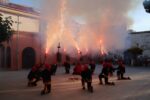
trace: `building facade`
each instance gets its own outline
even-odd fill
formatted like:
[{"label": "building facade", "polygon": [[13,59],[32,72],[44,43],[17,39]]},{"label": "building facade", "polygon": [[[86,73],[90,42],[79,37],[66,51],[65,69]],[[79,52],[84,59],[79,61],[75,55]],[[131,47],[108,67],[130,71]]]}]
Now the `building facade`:
[{"label": "building facade", "polygon": [[39,13],[32,8],[19,5],[11,3],[10,4],[8,0],[0,0],[0,13],[5,17],[11,16],[11,17],[14,22],[12,27],[15,32],[10,40],[6,42],[1,43],[0,46],[0,69],[4,69],[17,70],[25,68],[30,68],[35,64],[40,62],[41,60],[41,41],[40,26]]},{"label": "building facade", "polygon": [[131,47],[139,47],[143,49],[143,56],[147,56],[150,57],[150,31],[144,31],[140,32],[132,32],[130,33]]}]

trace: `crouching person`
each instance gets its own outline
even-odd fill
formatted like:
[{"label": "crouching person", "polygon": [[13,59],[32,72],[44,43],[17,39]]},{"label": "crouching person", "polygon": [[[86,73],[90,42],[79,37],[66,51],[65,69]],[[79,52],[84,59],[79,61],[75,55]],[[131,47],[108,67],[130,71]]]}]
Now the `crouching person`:
[{"label": "crouching person", "polygon": [[131,80],[131,78],[129,77],[124,77],[125,71],[125,65],[124,65],[122,60],[121,60],[118,62],[117,75],[118,80]]},{"label": "crouching person", "polygon": [[111,69],[110,68],[107,60],[106,59],[103,63],[103,67],[101,73],[100,72],[99,77],[100,85],[104,84],[103,83],[103,80],[102,79],[104,78],[105,85],[115,85],[114,82],[110,82],[108,81],[109,73]]},{"label": "crouching person", "polygon": [[41,74],[43,80],[44,88],[41,92],[41,95],[48,93],[52,92],[51,91],[51,71],[50,67],[51,69],[50,65],[46,64],[45,63],[44,68],[42,72],[42,76]]},{"label": "crouching person", "polygon": [[36,86],[38,81],[40,80],[40,69],[41,65],[40,64],[36,64],[38,65],[33,66],[30,72],[29,73],[27,79],[28,77],[28,85],[29,87]]},{"label": "crouching person", "polygon": [[88,67],[87,65],[83,65],[83,68],[81,72],[81,78],[83,79],[81,79],[83,90],[85,90],[85,83],[87,83],[87,88],[89,92],[93,92],[92,79],[92,72]]}]

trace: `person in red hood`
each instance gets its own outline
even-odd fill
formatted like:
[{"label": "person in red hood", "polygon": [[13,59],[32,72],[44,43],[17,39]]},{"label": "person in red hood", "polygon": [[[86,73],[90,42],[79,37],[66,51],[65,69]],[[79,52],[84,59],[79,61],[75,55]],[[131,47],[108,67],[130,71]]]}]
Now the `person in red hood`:
[{"label": "person in red hood", "polygon": [[128,77],[124,77],[125,69],[125,65],[124,65],[122,60],[119,60],[118,63],[117,74],[118,80],[130,80],[132,78]]},{"label": "person in red hood", "polygon": [[40,80],[40,69],[41,65],[39,64],[37,64],[33,66],[27,77],[28,79],[28,84],[29,88],[31,86],[36,86],[38,81]]},{"label": "person in red hood", "polygon": [[109,59],[107,62],[107,66],[109,67],[109,76],[113,76],[113,73],[115,70],[114,66],[113,68],[112,60]]},{"label": "person in red hood", "polygon": [[85,64],[82,66],[81,77],[81,81],[83,89],[85,90],[85,83],[87,83],[87,88],[89,92],[93,92],[92,79],[92,70],[88,68],[88,66],[89,65]]},{"label": "person in red hood", "polygon": [[111,68],[109,64],[109,61],[106,59],[103,63],[103,67],[101,73],[99,75],[99,79],[101,86],[103,83],[102,79],[104,78],[105,84],[106,85],[115,85],[114,82],[109,82],[108,79]]},{"label": "person in red hood", "polygon": [[82,67],[83,66],[79,63],[77,64],[76,64],[73,70],[73,75],[81,75]]}]

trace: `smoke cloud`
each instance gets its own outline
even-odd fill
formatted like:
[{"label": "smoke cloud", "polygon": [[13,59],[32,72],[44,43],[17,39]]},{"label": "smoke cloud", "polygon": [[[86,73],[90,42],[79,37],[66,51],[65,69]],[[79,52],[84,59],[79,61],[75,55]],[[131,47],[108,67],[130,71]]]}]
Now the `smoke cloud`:
[{"label": "smoke cloud", "polygon": [[[128,16],[128,12],[132,9],[133,9],[137,2],[136,0],[42,0],[41,4],[42,6],[41,15],[43,19],[42,20],[44,23],[42,27],[43,27],[41,31],[46,32],[45,41],[45,48],[48,48],[50,53],[56,53],[57,49],[58,43],[60,43],[62,52],[66,52],[70,54],[74,54],[75,56],[75,52],[81,51],[85,54],[87,52],[107,52],[118,49],[124,49],[125,47],[125,40],[127,36],[127,27],[132,24],[131,20]],[[44,26],[45,22],[47,25],[47,27]]]}]

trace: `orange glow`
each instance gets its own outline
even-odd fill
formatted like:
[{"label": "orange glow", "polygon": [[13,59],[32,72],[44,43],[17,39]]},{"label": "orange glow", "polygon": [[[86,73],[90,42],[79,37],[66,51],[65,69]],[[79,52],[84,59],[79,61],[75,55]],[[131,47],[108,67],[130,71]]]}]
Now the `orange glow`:
[{"label": "orange glow", "polygon": [[[61,44],[61,49],[63,53],[65,53],[69,54],[73,56],[76,56],[81,53],[86,54],[94,52],[97,53],[104,54],[107,52],[106,49],[107,48],[109,47],[106,45],[111,42],[107,42],[106,38],[104,34],[107,33],[107,23],[107,18],[104,17],[105,20],[101,22],[106,22],[105,24],[101,26],[104,28],[100,28],[99,32],[97,32],[101,34],[100,35],[95,33],[91,28],[85,25],[81,25],[78,23],[71,22],[71,24],[70,25],[70,20],[66,20],[68,19],[68,8],[67,10],[68,1],[66,0],[61,0],[60,4],[58,17],[54,18],[54,20],[49,20],[48,25],[46,29],[46,47],[50,49],[51,51],[51,53],[55,53],[57,50],[57,43],[60,42]],[[75,53],[73,52],[75,49]],[[74,24],[75,24],[75,28],[74,25]]]},{"label": "orange glow", "polygon": [[100,51],[102,55],[104,55],[104,51],[102,50]]},{"label": "orange glow", "polygon": [[78,54],[80,54],[80,52],[82,51],[78,50]]},{"label": "orange glow", "polygon": [[65,47],[63,51],[66,52],[66,51]]},{"label": "orange glow", "polygon": [[80,53],[81,52],[79,48],[77,48],[77,51],[79,55]]},{"label": "orange glow", "polygon": [[100,54],[104,55],[105,53],[106,55],[106,48],[105,50],[103,42],[100,38],[99,42]]},{"label": "orange glow", "polygon": [[64,13],[65,15],[66,5],[66,0],[62,0],[60,12],[60,18],[61,16],[60,21],[60,31],[59,38],[62,38],[60,37],[64,34],[65,28],[65,17]]},{"label": "orange glow", "polygon": [[86,47],[86,52],[88,52],[88,49]]},{"label": "orange glow", "polygon": [[[43,26],[43,30],[46,34],[47,35],[43,37],[46,38],[46,46],[44,46],[49,48],[51,54],[53,54],[57,52],[57,46],[60,41],[61,45],[60,52],[66,53],[71,56],[75,57],[79,54],[81,53],[84,55],[88,54],[90,55],[101,54],[105,54],[109,51],[114,50],[118,50],[114,48],[119,48],[123,47],[120,45],[123,43],[119,43],[120,42],[124,41],[120,38],[118,38],[114,35],[122,34],[126,31],[126,27],[122,27],[120,23],[117,19],[112,21],[111,17],[114,17],[113,13],[114,9],[113,10],[109,9],[103,9],[107,12],[105,13],[99,14],[99,15],[93,18],[91,15],[87,15],[86,13],[80,16],[77,15],[83,12],[78,9],[77,10],[72,8],[69,0],[59,0],[59,4],[57,6],[54,11],[57,11],[53,14],[50,9],[47,9],[48,11],[46,15],[42,15],[45,17],[44,22],[46,23],[47,27]],[[127,17],[120,18],[120,14],[119,16],[117,15],[120,20],[122,21],[122,20]],[[106,16],[111,16],[110,19]],[[80,23],[80,21],[82,21],[85,23]],[[127,24],[126,22],[122,25]],[[120,25],[117,27],[118,23]],[[119,42],[118,43],[118,39],[119,39]],[[94,18],[99,18],[97,19]]]},{"label": "orange glow", "polygon": [[100,45],[102,44],[102,40],[99,41]]},{"label": "orange glow", "polygon": [[46,54],[48,54],[48,48],[46,48],[45,53]]}]

